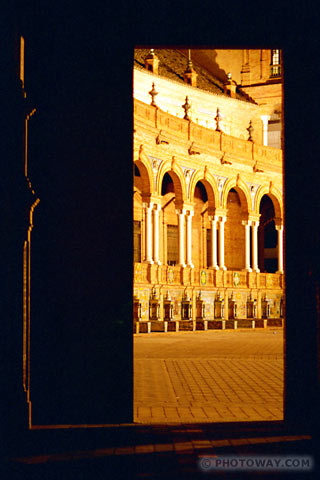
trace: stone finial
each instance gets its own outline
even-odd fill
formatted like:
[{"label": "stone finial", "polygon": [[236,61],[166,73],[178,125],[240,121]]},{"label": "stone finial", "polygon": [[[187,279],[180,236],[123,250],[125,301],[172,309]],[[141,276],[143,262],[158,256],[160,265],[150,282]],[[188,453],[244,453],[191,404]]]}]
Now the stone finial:
[{"label": "stone finial", "polygon": [[191,107],[190,103],[189,105],[189,100],[187,95],[185,101],[184,105],[182,105],[182,109],[183,108],[185,112],[184,119],[189,120],[191,120],[189,116],[189,113],[188,113]]},{"label": "stone finial", "polygon": [[157,106],[155,102],[155,96],[159,94],[158,93],[155,89],[155,85],[153,81],[152,86],[152,90],[149,92],[149,96],[150,94],[152,98],[151,105],[153,106]]},{"label": "stone finial", "polygon": [[220,125],[220,124],[222,117],[220,113],[219,107],[218,109],[217,107],[216,118],[215,116],[216,126],[216,131],[221,132]]},{"label": "stone finial", "polygon": [[253,141],[252,134],[254,130],[254,128],[252,126],[252,122],[250,119],[249,126],[247,129],[247,130],[249,134],[248,141]]},{"label": "stone finial", "polygon": [[186,69],[183,75],[184,75],[184,81],[188,84],[195,87],[197,86],[197,74],[193,67],[193,65],[191,59],[191,52],[189,48],[188,53],[188,60]]}]

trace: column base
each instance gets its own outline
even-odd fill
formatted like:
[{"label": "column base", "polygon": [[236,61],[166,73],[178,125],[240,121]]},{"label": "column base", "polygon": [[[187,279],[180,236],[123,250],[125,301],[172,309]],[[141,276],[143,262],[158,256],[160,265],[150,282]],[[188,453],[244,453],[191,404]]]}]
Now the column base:
[{"label": "column base", "polygon": [[149,264],[154,264],[153,260],[145,260],[144,263]]},{"label": "column base", "polygon": [[282,270],[277,270],[276,273],[278,274],[282,274],[285,272]]},{"label": "column base", "polygon": [[226,271],[227,269],[227,267],[225,266],[220,266],[219,269],[220,270]]},{"label": "column base", "polygon": [[178,266],[182,267],[186,267],[186,264],[178,264]]},{"label": "column base", "polygon": [[219,270],[219,266],[218,265],[214,265],[212,266],[208,267],[215,270]]},{"label": "column base", "polygon": [[249,268],[246,268],[242,269],[242,271],[247,272],[252,272],[252,270],[249,266]]},{"label": "column base", "polygon": [[154,261],[153,263],[156,265],[161,265],[161,262],[159,261]]},{"label": "column base", "polygon": [[258,268],[252,270],[255,271],[253,272],[260,273],[260,269]]},{"label": "column base", "polygon": [[194,265],[192,264],[187,264],[188,267],[193,268],[194,268]]}]

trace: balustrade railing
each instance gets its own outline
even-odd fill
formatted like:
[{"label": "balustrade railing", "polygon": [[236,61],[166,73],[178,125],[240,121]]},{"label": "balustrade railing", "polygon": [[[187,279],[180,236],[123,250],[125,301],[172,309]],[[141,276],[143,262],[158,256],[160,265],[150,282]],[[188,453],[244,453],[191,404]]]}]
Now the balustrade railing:
[{"label": "balustrade railing", "polygon": [[137,121],[140,117],[145,122],[156,128],[162,128],[169,134],[178,137],[187,141],[194,141],[210,148],[241,157],[251,164],[254,161],[258,161],[268,165],[269,170],[282,168],[282,151],[275,148],[257,144],[253,142],[233,137],[224,133],[215,131],[206,127],[198,125],[170,114],[162,111],[158,108],[153,107],[135,99],[134,102],[134,114]]},{"label": "balustrade railing", "polygon": [[152,284],[156,283],[162,285],[183,286],[187,285],[202,288],[210,287],[223,288],[253,288],[276,289],[283,287],[283,274],[275,273],[264,273],[237,271],[233,270],[217,271],[211,268],[194,268],[177,266],[159,265],[150,265],[143,263],[134,263],[134,282],[138,284]]}]

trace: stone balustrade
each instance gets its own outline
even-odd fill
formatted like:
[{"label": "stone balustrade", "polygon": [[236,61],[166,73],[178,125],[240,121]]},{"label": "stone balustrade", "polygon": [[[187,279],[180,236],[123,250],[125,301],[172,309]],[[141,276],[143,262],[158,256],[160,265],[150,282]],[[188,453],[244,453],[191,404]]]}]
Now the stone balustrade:
[{"label": "stone balustrade", "polygon": [[244,164],[253,165],[259,162],[259,166],[265,168],[269,171],[282,171],[282,150],[271,147],[261,145],[253,142],[230,136],[220,132],[195,124],[191,121],[185,120],[160,110],[158,107],[154,107],[135,99],[134,102],[134,114],[135,122],[139,122],[139,118],[147,125],[163,131],[168,136],[172,136],[184,141],[193,141],[205,148],[209,148],[219,152],[239,157]]}]

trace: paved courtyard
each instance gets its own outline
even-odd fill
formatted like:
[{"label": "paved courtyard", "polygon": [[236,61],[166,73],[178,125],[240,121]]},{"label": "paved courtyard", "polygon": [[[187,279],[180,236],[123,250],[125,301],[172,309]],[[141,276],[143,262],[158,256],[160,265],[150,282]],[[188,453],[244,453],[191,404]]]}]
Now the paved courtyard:
[{"label": "paved courtyard", "polygon": [[264,330],[206,331],[139,334],[134,335],[134,421],[140,423],[174,423],[256,421],[283,420],[283,330],[279,328],[269,328]]}]

